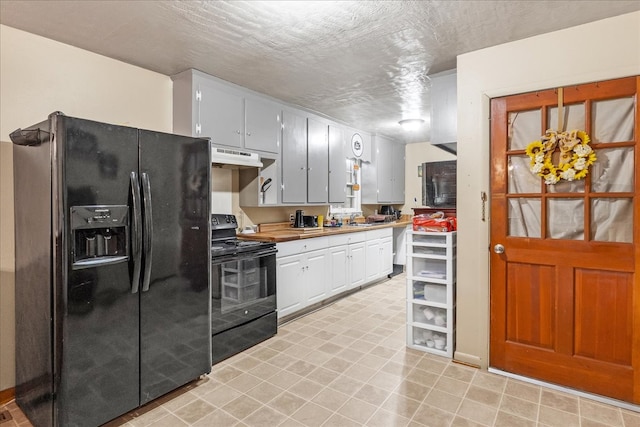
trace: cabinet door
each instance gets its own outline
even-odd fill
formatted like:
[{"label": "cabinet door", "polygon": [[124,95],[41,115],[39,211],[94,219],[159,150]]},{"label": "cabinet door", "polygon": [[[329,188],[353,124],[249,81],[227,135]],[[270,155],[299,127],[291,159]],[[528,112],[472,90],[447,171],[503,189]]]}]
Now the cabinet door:
[{"label": "cabinet door", "polygon": [[282,190],[282,203],[305,203],[307,199],[307,167],[306,118],[290,112],[285,112],[283,116],[282,176],[283,189]]},{"label": "cabinet door", "polygon": [[376,137],[376,140],[377,156],[376,155],[377,166],[378,202],[390,202],[394,199],[393,176],[394,161],[393,160],[395,144],[385,139]]},{"label": "cabinet door", "polygon": [[328,203],[328,174],[329,166],[328,125],[317,120],[310,118],[308,120],[307,160],[308,172],[308,187],[307,201],[311,203]]},{"label": "cabinet door", "polygon": [[380,277],[381,268],[380,263],[380,239],[368,241],[366,243],[366,282],[369,282],[375,280]]},{"label": "cabinet door", "polygon": [[306,264],[302,282],[298,285],[305,289],[306,296],[306,305],[312,304],[321,301],[327,297],[328,289],[328,283],[326,279],[326,275],[329,266],[327,250],[313,251],[306,254]]},{"label": "cabinet door", "polygon": [[329,259],[331,275],[329,294],[330,296],[338,294],[347,290],[349,286],[348,267],[349,262],[351,261],[348,255],[348,245],[341,245],[329,249]]},{"label": "cabinet door", "polygon": [[275,153],[279,152],[282,131],[281,124],[281,109],[280,105],[269,101],[256,98],[245,98],[245,148]]},{"label": "cabinet door", "polygon": [[213,144],[237,147],[242,147],[244,130],[244,106],[243,98],[239,93],[235,93],[231,90],[224,90],[205,80],[199,80],[197,85],[201,95],[201,99],[198,103],[198,115],[200,122],[200,133],[196,132],[196,136],[203,137],[210,137]]},{"label": "cabinet door", "polygon": [[387,275],[392,273],[393,269],[393,239],[389,237],[382,240],[381,243],[380,253],[381,255],[381,275]]},{"label": "cabinet door", "polygon": [[404,203],[405,199],[405,145],[398,143],[394,144],[393,153],[393,160],[392,191],[392,198],[389,202],[398,203]]},{"label": "cabinet door", "polygon": [[328,203],[344,203],[346,200],[346,158],[345,151],[346,147],[344,133],[343,129],[334,125],[329,125],[329,195]]},{"label": "cabinet door", "polygon": [[303,308],[304,292],[304,287],[302,286],[303,268],[303,255],[296,255],[294,256],[284,257],[277,260],[277,303],[278,317],[282,317],[292,313]]},{"label": "cabinet door", "polygon": [[349,244],[349,273],[350,279],[349,288],[354,288],[362,285],[365,283],[366,275],[366,266],[365,243]]}]

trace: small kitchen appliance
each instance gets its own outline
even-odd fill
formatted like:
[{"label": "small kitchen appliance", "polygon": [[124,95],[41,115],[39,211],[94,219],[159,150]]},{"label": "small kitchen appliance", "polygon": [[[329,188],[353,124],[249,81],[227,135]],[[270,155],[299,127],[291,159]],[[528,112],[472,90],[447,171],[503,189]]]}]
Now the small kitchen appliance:
[{"label": "small kitchen appliance", "polygon": [[304,211],[302,210],[296,210],[295,216],[294,223],[293,227],[298,228],[302,228],[305,226],[304,223]]},{"label": "small kitchen appliance", "polygon": [[303,226],[305,227],[309,227],[313,228],[314,227],[318,227],[318,217],[314,215],[309,216],[304,214],[303,219]]}]

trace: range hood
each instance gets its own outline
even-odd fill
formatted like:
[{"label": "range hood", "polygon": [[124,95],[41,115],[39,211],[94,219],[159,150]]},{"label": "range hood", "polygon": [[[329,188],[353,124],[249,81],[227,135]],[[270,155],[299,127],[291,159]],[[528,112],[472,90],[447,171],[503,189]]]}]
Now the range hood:
[{"label": "range hood", "polygon": [[211,146],[211,161],[214,166],[231,169],[248,168],[262,168],[263,165],[258,154],[246,151],[222,148]]},{"label": "range hood", "polygon": [[457,79],[456,70],[451,70],[436,74],[431,77],[431,144],[448,152],[453,154],[457,154]]}]

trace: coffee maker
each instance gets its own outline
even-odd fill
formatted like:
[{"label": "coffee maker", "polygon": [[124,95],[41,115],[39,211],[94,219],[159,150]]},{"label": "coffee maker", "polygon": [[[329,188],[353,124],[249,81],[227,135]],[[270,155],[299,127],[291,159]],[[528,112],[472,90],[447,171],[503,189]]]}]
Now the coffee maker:
[{"label": "coffee maker", "polygon": [[302,228],[305,226],[304,221],[304,211],[302,210],[296,210],[294,222],[293,227],[298,228]]}]

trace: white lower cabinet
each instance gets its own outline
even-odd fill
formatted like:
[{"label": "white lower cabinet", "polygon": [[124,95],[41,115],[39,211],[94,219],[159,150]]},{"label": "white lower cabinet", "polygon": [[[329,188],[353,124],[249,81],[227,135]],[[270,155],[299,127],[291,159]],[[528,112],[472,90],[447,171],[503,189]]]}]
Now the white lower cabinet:
[{"label": "white lower cabinet", "polygon": [[304,269],[302,278],[306,294],[306,304],[310,305],[328,298],[328,283],[326,274],[329,268],[328,255],[328,250],[320,250],[307,253],[304,263]]},{"label": "white lower cabinet", "polygon": [[330,285],[329,296],[337,295],[350,289],[358,287],[366,283],[366,278],[365,233],[352,233],[333,236],[329,237],[330,278]]},{"label": "white lower cabinet", "polygon": [[349,262],[348,266],[350,283],[348,288],[350,289],[361,286],[366,283],[366,269],[365,242],[353,244],[349,244]]},{"label": "white lower cabinet", "polygon": [[309,306],[363,285],[380,279],[391,273],[393,268],[392,237],[392,228],[385,228],[376,230],[340,234],[329,236],[308,238],[277,244],[277,309],[279,318],[292,314]]},{"label": "white lower cabinet", "polygon": [[407,235],[407,343],[408,347],[449,357],[453,357],[455,346],[455,294],[456,272],[456,232],[440,233],[409,231]]},{"label": "white lower cabinet", "polygon": [[326,273],[329,267],[328,242],[328,237],[314,238],[281,243],[277,244],[276,274],[277,280],[276,299],[277,303],[278,317],[281,318],[304,308],[309,305],[327,298],[328,290],[328,284]]},{"label": "white lower cabinet", "polygon": [[383,277],[391,273],[393,269],[393,240],[392,235],[394,231],[390,228],[368,231],[366,231],[366,283]]},{"label": "white lower cabinet", "polygon": [[303,308],[304,292],[304,287],[301,285],[303,273],[303,255],[296,255],[277,259],[277,294],[276,292],[278,317],[282,317],[294,312]]},{"label": "white lower cabinet", "polygon": [[341,246],[330,247],[328,251],[331,268],[329,296],[331,296],[339,294],[349,289],[349,281],[348,266],[349,262],[348,253],[349,252],[348,245],[339,245]]}]

